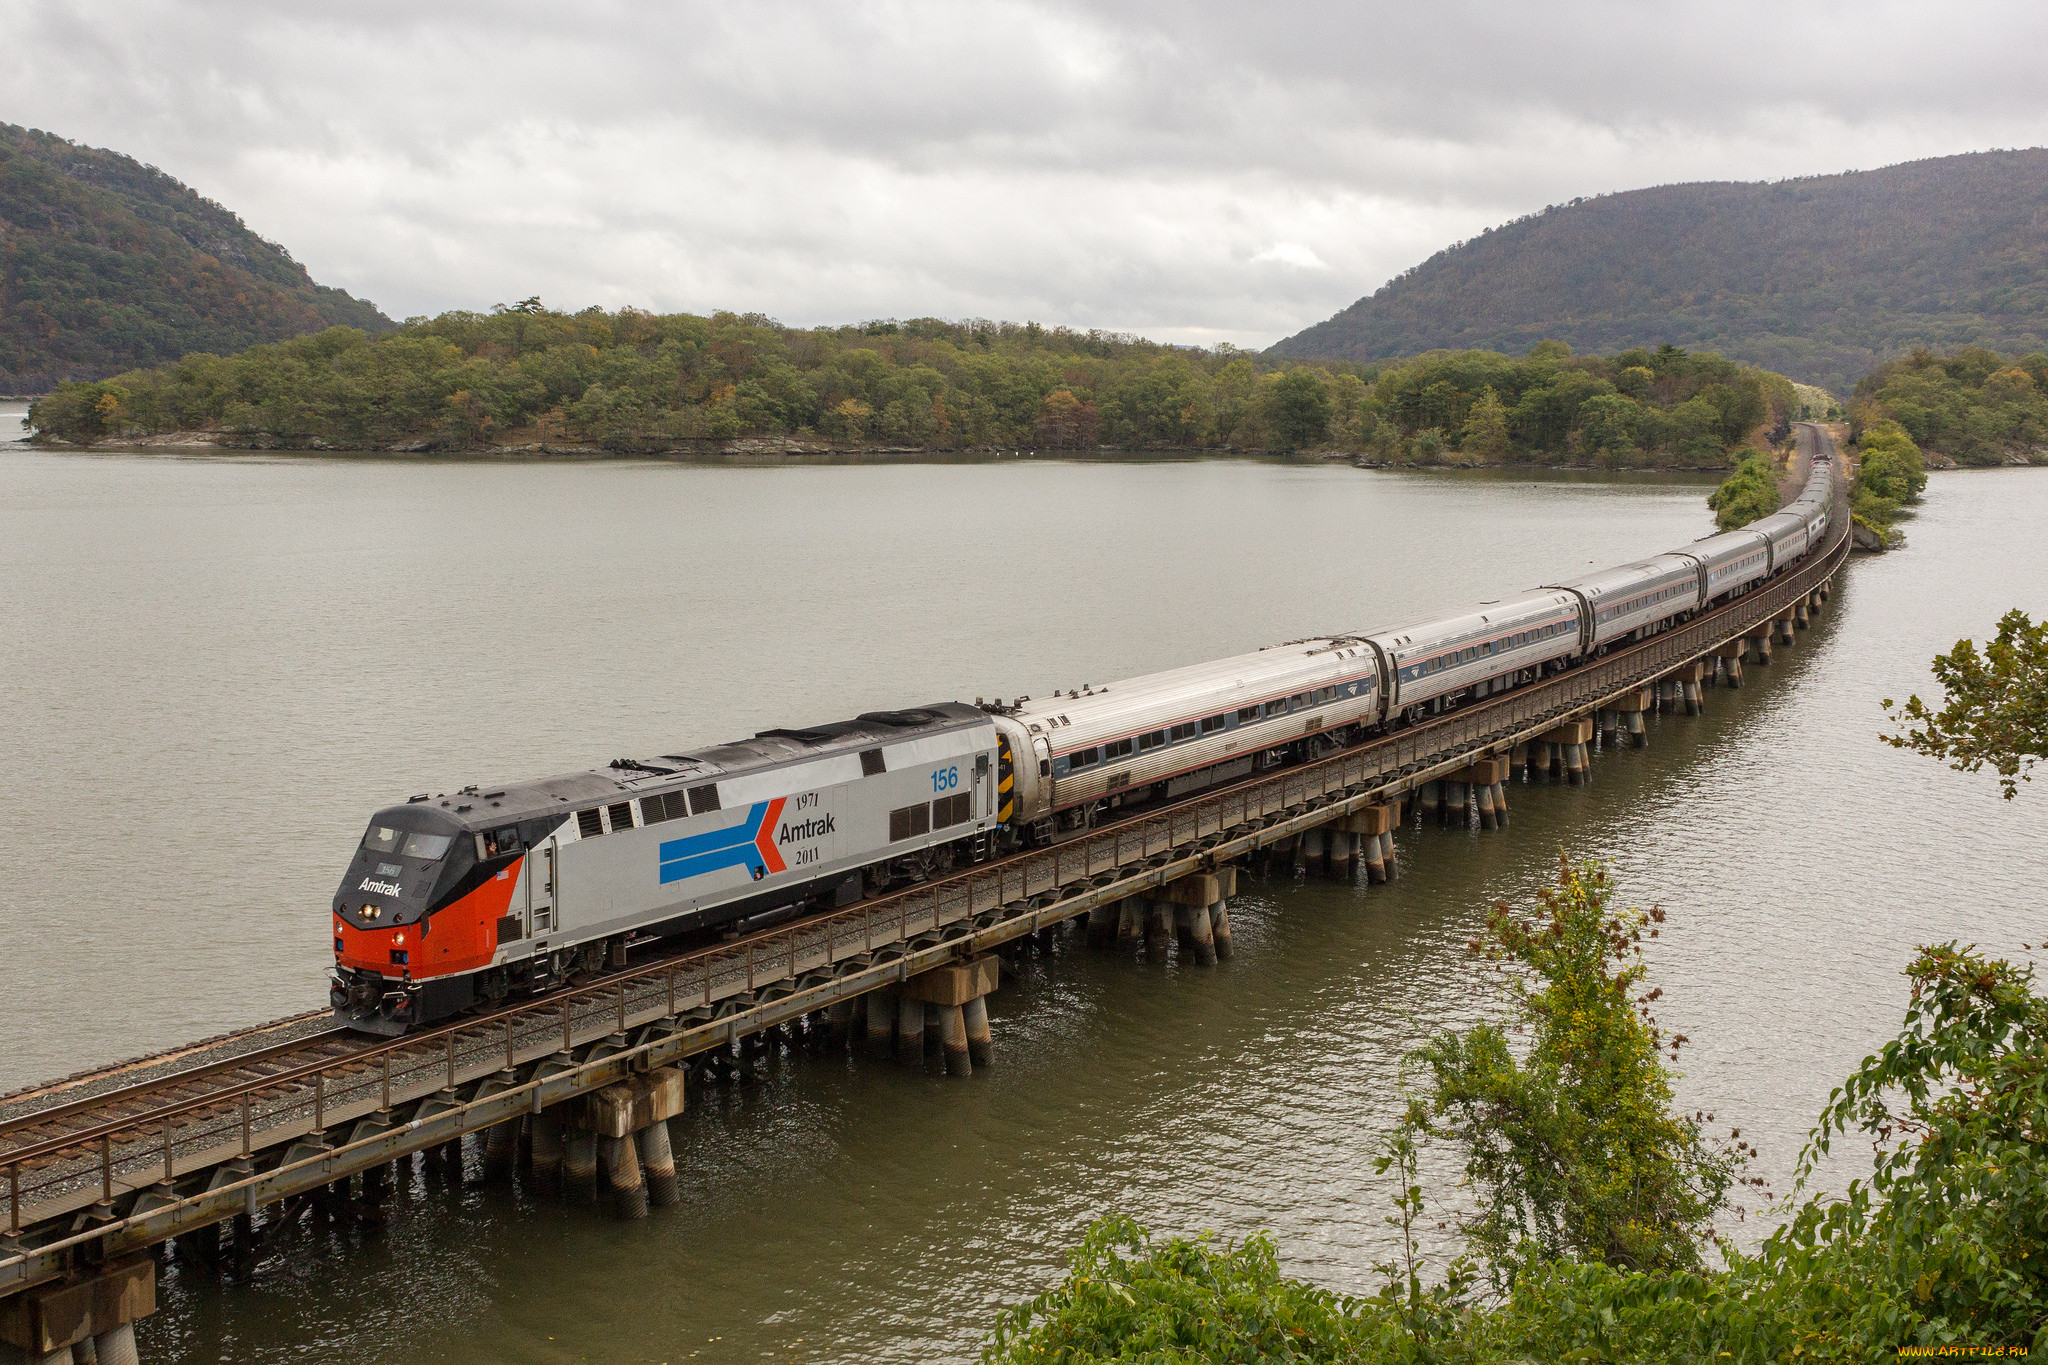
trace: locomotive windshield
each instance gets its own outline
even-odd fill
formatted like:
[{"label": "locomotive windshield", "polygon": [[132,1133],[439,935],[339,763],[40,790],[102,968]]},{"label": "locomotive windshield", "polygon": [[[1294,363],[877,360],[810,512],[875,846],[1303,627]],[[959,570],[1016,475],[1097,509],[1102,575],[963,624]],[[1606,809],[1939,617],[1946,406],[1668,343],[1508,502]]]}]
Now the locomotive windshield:
[{"label": "locomotive windshield", "polygon": [[452,836],[403,830],[390,826],[373,823],[363,839],[363,849],[379,853],[395,853],[432,862],[444,855],[452,841]]}]

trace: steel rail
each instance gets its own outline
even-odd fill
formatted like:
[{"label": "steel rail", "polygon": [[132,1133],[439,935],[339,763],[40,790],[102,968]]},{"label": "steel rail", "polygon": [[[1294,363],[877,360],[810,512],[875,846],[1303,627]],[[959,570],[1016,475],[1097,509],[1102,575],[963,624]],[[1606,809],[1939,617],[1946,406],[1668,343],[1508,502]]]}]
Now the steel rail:
[{"label": "steel rail", "polygon": [[[600,1001],[624,1020],[629,989],[662,980],[674,1014],[679,974],[691,974],[698,1008],[712,1007],[718,968],[753,994],[761,966],[774,971],[767,985],[795,979],[803,942],[823,934],[826,966],[837,967],[834,945],[853,936],[835,932],[859,924],[862,954],[874,953],[877,920],[895,931],[879,947],[908,942],[914,903],[929,909],[926,933],[1021,902],[1064,899],[1213,834],[1304,814],[1339,798],[1368,791],[1374,778],[1408,787],[1432,770],[1449,770],[1513,743],[1517,731],[1542,729],[1622,696],[1780,616],[1838,570],[1849,549],[1846,525],[1823,553],[1785,576],[1673,629],[1552,677],[1278,774],[1255,777],[1126,819],[1052,849],[1029,850],[855,906],[760,931],[741,940],[676,955],[495,1011],[249,1080],[183,1101],[0,1152],[16,1204],[25,1167],[96,1146],[112,1182],[110,1147],[117,1140],[160,1128],[167,1148],[175,1120],[248,1101],[346,1071],[360,1085],[363,1071],[381,1062],[387,1094],[394,1057],[445,1050],[452,1085],[457,1041],[465,1035],[506,1032],[508,1061],[516,1024],[561,1016],[567,1045],[576,1008]],[[117,1104],[158,1087],[151,1083],[76,1102],[74,1114]],[[45,1111],[0,1126],[0,1137],[52,1114]],[[942,921],[940,904],[965,898],[964,913]],[[253,1053],[190,1074],[227,1072]],[[333,1038],[327,1034],[278,1047],[280,1053]],[[976,904],[992,883],[994,895],[977,911]],[[1226,824],[1220,817],[1230,807],[1238,818]]]}]

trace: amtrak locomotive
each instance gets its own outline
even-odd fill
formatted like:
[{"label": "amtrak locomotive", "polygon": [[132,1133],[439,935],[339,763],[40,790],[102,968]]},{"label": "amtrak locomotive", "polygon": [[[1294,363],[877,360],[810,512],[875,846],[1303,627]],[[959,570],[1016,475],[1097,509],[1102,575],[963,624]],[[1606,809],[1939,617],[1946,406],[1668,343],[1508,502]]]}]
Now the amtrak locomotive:
[{"label": "amtrak locomotive", "polygon": [[629,947],[690,932],[744,929],[874,896],[1019,847],[1073,838],[1110,819],[1289,763],[1302,762],[1478,698],[1509,690],[1668,628],[1764,583],[1824,544],[1836,508],[1833,463],[1821,457],[1800,498],[1773,516],[1663,555],[1396,628],[1330,635],[1052,697],[986,705],[942,703],[798,729],[551,778],[414,798],[376,813],[333,900],[333,1008],[351,1026],[388,1035],[482,1005],[584,979],[624,962]]}]

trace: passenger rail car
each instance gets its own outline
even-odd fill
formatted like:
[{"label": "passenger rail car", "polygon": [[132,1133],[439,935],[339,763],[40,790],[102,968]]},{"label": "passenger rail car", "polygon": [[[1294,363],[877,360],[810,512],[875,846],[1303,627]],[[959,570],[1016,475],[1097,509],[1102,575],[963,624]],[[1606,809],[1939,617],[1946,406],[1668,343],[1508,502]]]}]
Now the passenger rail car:
[{"label": "passenger rail car", "polygon": [[1835,491],[1833,462],[1818,459],[1799,499],[1753,525],[1662,555],[1395,628],[1334,634],[1035,700],[874,712],[835,725],[766,731],[746,740],[530,782],[413,798],[374,815],[333,900],[333,1006],[341,1021],[369,1032],[393,1033],[515,995],[544,991],[622,963],[631,946],[691,932],[734,932],[868,897],[1010,849],[1073,838],[1109,819],[1278,766],[1300,762],[1571,666],[1613,647],[1654,634],[1774,577],[1827,540]]},{"label": "passenger rail car", "polygon": [[1577,578],[1557,586],[1579,598],[1582,628],[1586,650],[1598,656],[1616,643],[1645,637],[1690,617],[1702,604],[1699,562],[1684,554],[1672,553]]},{"label": "passenger rail car", "polygon": [[1382,717],[1380,658],[1367,641],[1341,636],[1313,639],[1036,700],[1024,698],[995,716],[1016,754],[1023,756],[1014,819],[1021,836],[1043,841],[1082,833],[1101,816],[1123,807],[1170,799],[1280,763],[1351,743]]},{"label": "passenger rail car", "polygon": [[1448,700],[1468,695],[1481,697],[1524,683],[1573,661],[1581,651],[1580,607],[1568,591],[1546,590],[1524,594],[1449,617],[1440,617],[1367,636],[1387,666],[1388,716],[1413,721],[1442,708]]}]

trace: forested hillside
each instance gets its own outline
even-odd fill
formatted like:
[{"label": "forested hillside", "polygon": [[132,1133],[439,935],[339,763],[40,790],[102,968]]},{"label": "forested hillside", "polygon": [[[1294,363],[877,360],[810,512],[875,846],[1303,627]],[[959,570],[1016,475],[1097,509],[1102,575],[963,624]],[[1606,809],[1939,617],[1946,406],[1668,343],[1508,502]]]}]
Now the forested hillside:
[{"label": "forested hillside", "polygon": [[378,331],[393,326],[372,304],[315,283],[284,249],[255,235],[236,216],[165,174],[117,153],[78,145],[52,134],[0,123],[0,393],[41,393],[63,379],[93,378],[199,351],[229,352],[342,324]]},{"label": "forested hillside", "polygon": [[1859,381],[1848,410],[1857,434],[1888,419],[1895,421],[1921,450],[1975,466],[2048,461],[2048,355],[2038,352],[2007,359],[1980,347],[1966,347],[1949,356],[1920,350],[1883,366]]},{"label": "forested hillside", "polygon": [[623,452],[697,449],[730,441],[772,439],[835,447],[1296,450],[1369,453],[1385,460],[1714,465],[1760,427],[1781,425],[1795,398],[1786,379],[1670,347],[1607,358],[1575,357],[1555,342],[1518,358],[1480,352],[1444,353],[1393,364],[1272,364],[1230,349],[1186,350],[1131,337],[1026,324],[921,320],[811,329],[785,328],[760,315],[548,311],[532,300],[488,314],[450,313],[376,337],[345,327],[224,357],[205,354],[91,383],[66,384],[31,407],[41,438],[84,443],[200,431],[228,444],[282,447],[461,449],[575,444]]},{"label": "forested hillside", "polygon": [[1922,346],[1948,350],[1971,343],[2010,351],[2048,350],[2048,149],[1944,157],[1871,171],[1766,183],[1694,183],[1617,193],[1554,207],[1445,250],[1345,310],[1273,347],[1278,356],[1364,361],[1454,347],[1520,352],[1539,339],[1557,337],[1577,350],[1606,353],[1664,342],[1710,350],[1842,393],[1880,363]]}]

